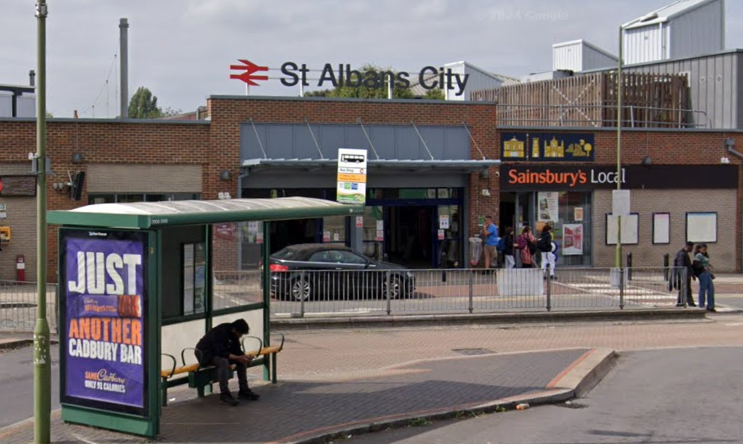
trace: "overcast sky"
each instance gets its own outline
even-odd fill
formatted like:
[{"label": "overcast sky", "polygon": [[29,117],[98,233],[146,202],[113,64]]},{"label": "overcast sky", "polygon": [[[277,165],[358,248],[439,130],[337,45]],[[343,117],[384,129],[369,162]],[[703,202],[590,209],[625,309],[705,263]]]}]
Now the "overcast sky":
[{"label": "overcast sky", "polygon": [[[77,108],[83,117],[112,117],[118,114],[118,86],[119,18],[129,18],[129,90],[132,95],[138,86],[148,86],[158,98],[160,107],[192,111],[213,94],[245,94],[243,82],[229,79],[229,66],[241,58],[277,69],[286,61],[305,63],[311,68],[321,68],[324,63],[349,63],[356,67],[368,63],[416,72],[425,66],[464,60],[490,71],[517,77],[551,69],[551,44],[582,38],[616,54],[618,25],[674,1],[664,0],[258,0],[50,0],[47,27],[48,110],[58,117],[70,117]],[[0,19],[0,84],[28,84],[28,71],[36,68],[36,23],[33,0],[1,0]],[[743,47],[743,0],[727,0],[726,47]],[[251,95],[298,95],[299,89],[284,87],[275,79],[250,90]]]}]

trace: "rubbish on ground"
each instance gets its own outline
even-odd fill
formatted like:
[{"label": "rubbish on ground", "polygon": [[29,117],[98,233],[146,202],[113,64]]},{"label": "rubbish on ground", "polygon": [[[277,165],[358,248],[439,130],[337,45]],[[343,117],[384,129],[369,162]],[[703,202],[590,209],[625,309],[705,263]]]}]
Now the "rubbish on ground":
[{"label": "rubbish on ground", "polygon": [[529,408],[530,407],[528,403],[521,403],[516,406],[516,410],[525,410]]}]

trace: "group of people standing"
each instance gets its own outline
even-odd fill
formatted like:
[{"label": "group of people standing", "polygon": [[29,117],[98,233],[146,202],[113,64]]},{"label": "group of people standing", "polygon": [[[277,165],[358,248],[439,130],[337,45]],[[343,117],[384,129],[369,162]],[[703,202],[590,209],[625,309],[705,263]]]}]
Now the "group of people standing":
[{"label": "group of people standing", "polygon": [[[689,306],[696,306],[692,296],[691,281],[699,279],[699,294],[698,296],[699,308],[705,308],[705,303],[708,311],[715,312],[715,304],[714,295],[715,291],[714,282],[715,276],[712,272],[712,266],[710,262],[706,244],[702,243],[695,246],[693,242],[687,242],[682,249],[677,252],[674,262],[674,266],[677,271],[685,269],[685,286],[682,286],[683,273],[678,272],[674,283],[679,290],[679,296],[677,302],[677,306],[685,306],[684,299]],[[693,260],[689,255],[693,250]]]},{"label": "group of people standing", "polygon": [[485,224],[483,225],[484,247],[484,267],[488,269],[498,264],[505,268],[516,268],[516,261],[515,256],[518,254],[520,260],[521,268],[536,268],[540,264],[545,273],[549,270],[550,279],[556,279],[555,268],[557,257],[557,245],[554,241],[552,230],[553,226],[549,224],[545,224],[539,236],[535,237],[530,226],[524,226],[520,235],[516,236],[513,227],[506,227],[502,239],[498,235],[498,229],[490,216],[486,216]]}]

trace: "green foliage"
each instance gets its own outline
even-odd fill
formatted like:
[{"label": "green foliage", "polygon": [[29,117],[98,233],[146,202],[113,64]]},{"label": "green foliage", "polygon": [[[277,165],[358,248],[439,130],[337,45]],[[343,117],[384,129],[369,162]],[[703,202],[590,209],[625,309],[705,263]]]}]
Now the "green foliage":
[{"label": "green foliage", "polygon": [[427,90],[425,95],[424,95],[423,99],[432,100],[445,100],[445,96],[443,91],[442,90],[438,88],[434,88],[434,89]]},{"label": "green foliage", "polygon": [[149,89],[145,87],[139,87],[132,97],[130,101],[128,110],[129,118],[138,119],[155,119],[163,116],[163,111],[157,106],[157,97],[153,95]]},{"label": "green foliage", "polygon": [[[371,88],[362,84],[361,86],[340,86],[330,90],[322,90],[305,93],[305,97],[328,97],[349,98],[372,99],[384,99],[388,98],[388,90],[386,86],[382,88]],[[379,75],[383,72],[391,71],[397,73],[391,68],[381,68],[371,64],[366,64],[359,71],[364,78],[370,73],[375,73]],[[415,98],[413,94],[409,88],[400,88],[394,85],[393,90],[393,98],[398,99],[410,99]]]}]

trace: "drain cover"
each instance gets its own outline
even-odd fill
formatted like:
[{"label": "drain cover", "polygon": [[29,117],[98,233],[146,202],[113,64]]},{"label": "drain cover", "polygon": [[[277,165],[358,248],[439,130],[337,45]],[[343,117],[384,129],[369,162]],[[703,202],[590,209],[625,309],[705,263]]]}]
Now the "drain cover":
[{"label": "drain cover", "polygon": [[496,353],[493,351],[488,349],[482,348],[463,348],[461,349],[452,349],[452,351],[465,355],[471,356],[474,355],[483,355]]}]

